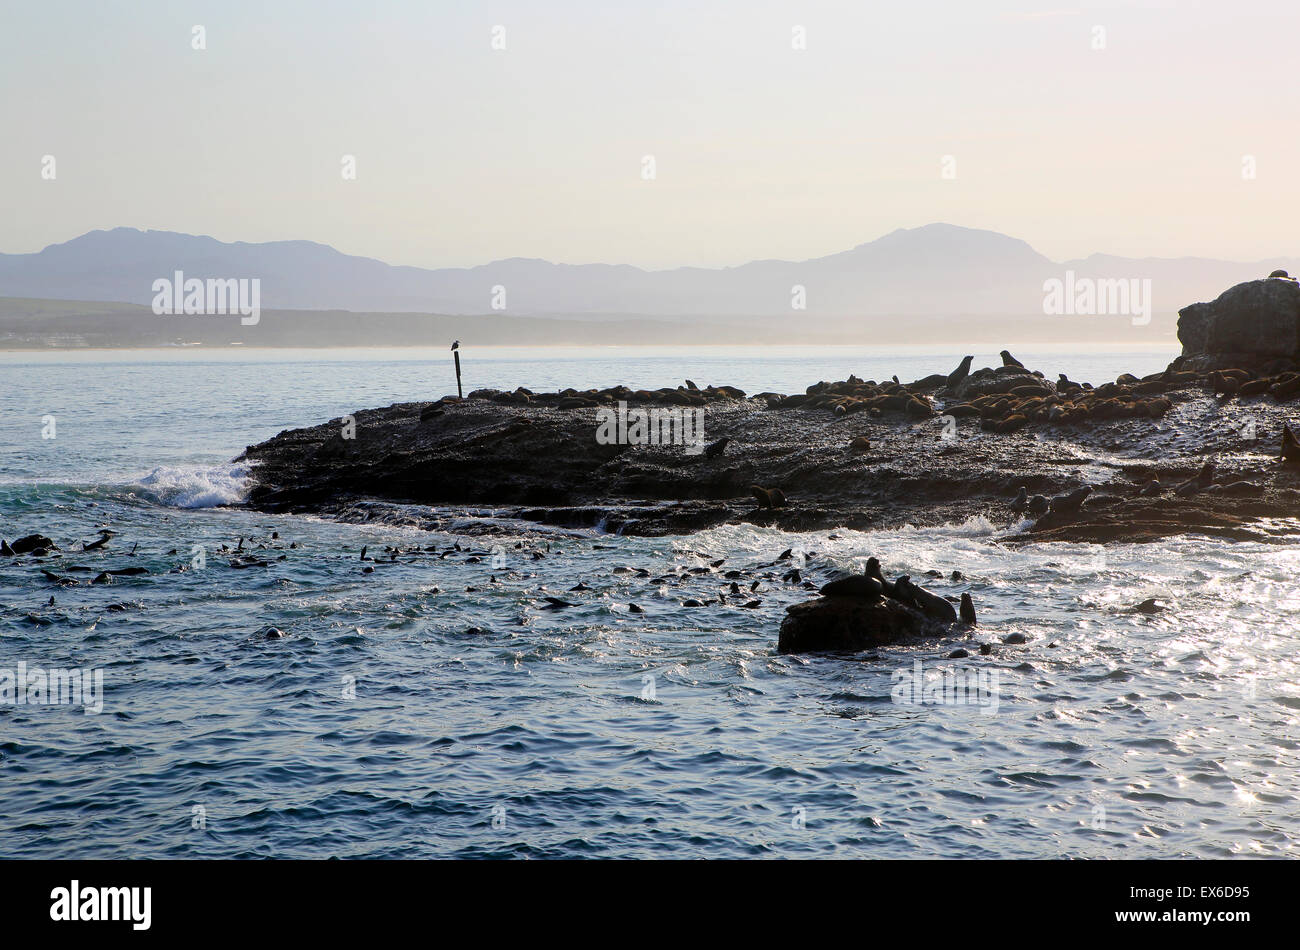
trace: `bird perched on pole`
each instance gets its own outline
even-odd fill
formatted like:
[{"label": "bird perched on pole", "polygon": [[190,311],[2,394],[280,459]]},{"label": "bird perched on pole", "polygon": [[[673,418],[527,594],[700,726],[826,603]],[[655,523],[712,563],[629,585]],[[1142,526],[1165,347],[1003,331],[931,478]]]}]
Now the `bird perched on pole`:
[{"label": "bird perched on pole", "polygon": [[453,353],[458,391],[458,399],[463,400],[463,391],[461,379],[461,371],[459,353],[459,339],[453,342],[450,349]]}]

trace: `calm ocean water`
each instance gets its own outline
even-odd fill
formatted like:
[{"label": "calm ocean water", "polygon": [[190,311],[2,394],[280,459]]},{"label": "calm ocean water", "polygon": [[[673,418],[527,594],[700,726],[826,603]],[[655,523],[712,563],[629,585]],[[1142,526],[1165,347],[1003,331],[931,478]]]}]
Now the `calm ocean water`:
[{"label": "calm ocean water", "polygon": [[[1143,546],[1002,545],[1007,524],[983,519],[936,529],[798,534],[734,525],[683,538],[635,539],[516,526],[494,540],[238,510],[245,473],[228,461],[249,443],[362,408],[454,392],[447,351],[177,351],[0,354],[0,536],[45,532],[65,550],[62,560],[0,559],[0,669],[100,669],[102,713],[65,705],[0,705],[0,857],[189,857],[680,856],[1001,857],[1293,856],[1300,831],[1300,638],[1295,631],[1300,544],[1272,546],[1183,538]],[[960,662],[944,659],[959,640],[883,650],[875,657],[780,657],[773,651],[783,607],[808,595],[782,583],[772,560],[790,546],[821,552],[828,569],[877,554],[888,572],[963,571],[965,582],[932,581],[942,594],[970,590],[981,610],[981,640],[1023,632],[1027,645]],[[965,351],[994,366],[994,353],[945,347],[466,350],[466,389],[710,383],[795,392],[820,379],[911,377],[950,370]],[[1094,382],[1163,369],[1174,350],[1011,348],[1029,366]],[[975,668],[996,684],[996,707],[895,703],[898,678],[919,660],[925,669]],[[681,608],[683,598],[713,596],[726,583],[719,573],[655,585],[651,579],[721,558],[759,582],[760,607]],[[404,555],[363,574],[361,546],[453,549],[448,557]],[[150,570],[93,586],[70,565]],[[268,566],[235,569],[229,551],[242,539]],[[104,550],[80,552],[102,526],[117,532]],[[1171,608],[1152,617],[1129,608],[1155,595]],[[542,610],[547,594],[578,602],[570,611]],[[82,582],[64,587],[42,577],[40,567]],[[205,566],[178,573],[199,545]],[[269,641],[259,631],[271,624],[289,635]]]}]

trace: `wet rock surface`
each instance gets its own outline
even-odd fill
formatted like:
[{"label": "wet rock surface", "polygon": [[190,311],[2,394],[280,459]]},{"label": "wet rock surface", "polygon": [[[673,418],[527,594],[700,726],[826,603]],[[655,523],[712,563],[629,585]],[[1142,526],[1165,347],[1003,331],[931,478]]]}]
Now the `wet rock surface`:
[{"label": "wet rock surface", "polygon": [[857,651],[918,637],[946,635],[946,627],[929,620],[919,612],[891,598],[872,601],[850,596],[824,596],[818,599],[795,604],[788,607],[779,632],[778,653]]},{"label": "wet rock surface", "polygon": [[[1298,418],[1293,400],[1300,396],[1300,366],[1285,360],[1228,375],[1184,370],[1177,360],[1167,372],[1092,386],[1014,366],[975,370],[950,389],[942,375],[908,384],[857,380],[817,383],[801,394],[747,394],[729,387],[686,386],[654,391],[617,389],[549,393],[478,391],[466,399],[404,404],[356,412],[354,438],[343,420],[282,433],[241,456],[255,465],[249,505],[268,511],[313,512],[356,521],[386,521],[437,527],[441,508],[491,508],[490,515],[637,535],[684,534],[732,521],[797,530],[938,525],[982,516],[1007,526],[1022,540],[1143,541],[1186,532],[1259,540],[1297,529],[1300,512],[1300,467],[1278,461],[1283,425]],[[695,444],[609,444],[596,437],[603,420],[621,403],[625,410],[693,411],[702,425]],[[1025,509],[1013,504],[1021,487],[1044,500]],[[1192,484],[1208,458],[1216,463],[1211,479]],[[1083,485],[1094,489],[1081,504],[1065,503]],[[785,504],[761,503],[778,490]]]}]

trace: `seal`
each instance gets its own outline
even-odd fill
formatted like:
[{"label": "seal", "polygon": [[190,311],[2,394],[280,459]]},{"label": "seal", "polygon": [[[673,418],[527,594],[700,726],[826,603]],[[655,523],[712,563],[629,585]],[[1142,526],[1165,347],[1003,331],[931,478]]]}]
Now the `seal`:
[{"label": "seal", "polygon": [[1011,355],[1009,351],[1004,349],[1000,353],[1004,367],[1015,367],[1024,368],[1024,364]]},{"label": "seal", "polygon": [[968,592],[964,592],[961,596],[960,609],[960,618],[963,623],[973,626],[977,625],[976,615],[971,596]]},{"label": "seal", "polygon": [[865,570],[866,575],[876,579],[880,584],[885,595],[896,599],[895,584],[885,580],[881,571],[880,563],[876,557],[873,556],[868,559]]},{"label": "seal", "polygon": [[772,496],[768,490],[757,485],[752,485],[750,489],[752,495],[758,502],[761,509],[770,509],[774,507]]},{"label": "seal", "polygon": [[945,623],[953,623],[957,621],[958,615],[951,603],[944,598],[934,594],[904,578],[900,578],[896,586],[903,585],[905,580],[906,594],[911,600],[913,605],[929,618]]},{"label": "seal", "polygon": [[1027,488],[1021,485],[1015,498],[1011,503],[1011,509],[1015,512],[1021,512],[1026,508],[1028,501]]},{"label": "seal", "polygon": [[909,575],[902,575],[895,579],[894,586],[893,599],[913,608],[920,609],[912,594],[912,587]]},{"label": "seal", "polygon": [[1049,510],[1050,504],[1049,500],[1043,495],[1034,495],[1028,499],[1026,506],[1027,511],[1032,514],[1039,515],[1045,514]]},{"label": "seal", "polygon": [[704,458],[708,459],[712,459],[724,453],[726,448],[730,441],[726,436],[706,446],[703,451]]},{"label": "seal", "polygon": [[1062,514],[1077,511],[1082,505],[1084,501],[1092,491],[1092,487],[1085,485],[1073,491],[1053,497],[1049,502],[1048,509],[1051,513]]},{"label": "seal", "polygon": [[1216,468],[1213,460],[1207,460],[1198,474],[1192,478],[1177,485],[1174,489],[1175,494],[1179,496],[1190,496],[1206,489],[1212,484]]},{"label": "seal", "polygon": [[949,374],[946,381],[946,387],[951,390],[964,381],[969,374],[973,356],[967,355],[962,360],[958,367]]},{"label": "seal", "polygon": [[873,577],[864,574],[846,576],[830,582],[821,587],[819,593],[823,596],[840,596],[853,597],[873,601],[883,600],[884,594],[883,587],[878,580]]},{"label": "seal", "polygon": [[1288,463],[1300,463],[1300,442],[1289,428],[1289,424],[1284,424],[1280,459]]}]

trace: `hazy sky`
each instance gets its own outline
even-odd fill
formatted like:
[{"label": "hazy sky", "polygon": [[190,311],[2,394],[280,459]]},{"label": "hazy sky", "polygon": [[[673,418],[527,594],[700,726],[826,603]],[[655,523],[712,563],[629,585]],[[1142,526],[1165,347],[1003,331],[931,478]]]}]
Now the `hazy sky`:
[{"label": "hazy sky", "polygon": [[[451,267],[513,256],[657,266],[734,264],[757,258],[807,258],[843,250],[897,228],[942,221],[1011,233],[1056,260],[1100,251],[1133,256],[1198,255],[1244,259],[1300,254],[1299,4],[1295,2],[1069,2],[786,2],[690,0],[503,2],[184,0],[0,0],[0,252],[30,252],[89,230],[123,225],[207,234],[226,240],[311,239],[394,263]],[[356,181],[341,177],[343,155],[356,155]],[[55,156],[56,180],[40,178],[44,155]],[[195,24],[206,28],[206,50],[191,48]],[[791,49],[796,25],[805,28],[807,49]],[[1243,156],[1254,156],[1257,178],[1243,179]],[[645,155],[654,155],[656,179],[641,177]],[[945,155],[955,158],[955,180],[941,177]],[[497,25],[504,27],[506,50],[491,49]],[[1105,49],[1092,49],[1097,26],[1104,27]]]}]

